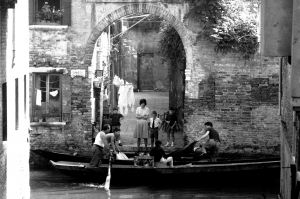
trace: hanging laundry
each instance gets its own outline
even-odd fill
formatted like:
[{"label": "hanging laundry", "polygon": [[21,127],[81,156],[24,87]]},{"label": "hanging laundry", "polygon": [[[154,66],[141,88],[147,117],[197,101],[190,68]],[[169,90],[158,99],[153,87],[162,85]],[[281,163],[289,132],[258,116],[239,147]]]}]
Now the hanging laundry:
[{"label": "hanging laundry", "polygon": [[36,89],[36,105],[41,106],[42,96],[42,91],[38,89]]},{"label": "hanging laundry", "polygon": [[58,90],[56,90],[51,92],[50,91],[50,95],[54,97],[56,97],[58,93]]},{"label": "hanging laundry", "polygon": [[133,87],[134,86],[126,84],[128,85],[124,85],[120,86],[119,90],[118,94],[119,93],[118,105],[121,115],[122,113],[125,117],[128,113],[128,106],[131,107],[131,111],[134,112],[134,103],[135,101],[134,96]]}]

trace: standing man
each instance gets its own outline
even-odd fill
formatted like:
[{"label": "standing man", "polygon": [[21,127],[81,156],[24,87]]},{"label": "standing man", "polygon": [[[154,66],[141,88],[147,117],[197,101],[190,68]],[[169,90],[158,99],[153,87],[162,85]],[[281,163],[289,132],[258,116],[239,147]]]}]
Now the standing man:
[{"label": "standing man", "polygon": [[107,124],[106,123],[103,127],[103,130],[99,132],[96,136],[95,141],[92,148],[92,159],[90,163],[90,166],[93,167],[100,167],[102,162],[101,160],[103,156],[103,151],[104,147],[108,145],[105,134],[109,133],[110,131],[110,126]]},{"label": "standing man", "polygon": [[220,142],[219,133],[213,128],[213,124],[211,122],[207,122],[203,125],[205,125],[205,134],[200,137],[200,138],[196,140],[199,141],[204,138],[208,136],[210,137],[204,146],[205,152],[203,153],[206,153],[207,150],[209,152],[210,158],[212,162],[216,162],[219,150],[219,146]]}]

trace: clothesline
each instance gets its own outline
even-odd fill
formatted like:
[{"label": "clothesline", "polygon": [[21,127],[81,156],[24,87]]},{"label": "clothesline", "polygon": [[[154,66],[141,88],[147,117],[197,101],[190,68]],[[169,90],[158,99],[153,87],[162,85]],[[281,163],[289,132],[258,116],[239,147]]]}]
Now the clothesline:
[{"label": "clothesline", "polygon": [[[39,81],[47,83],[46,81],[42,80],[39,78],[37,78]],[[59,82],[61,80],[56,80],[58,81],[48,82],[51,83]]]},{"label": "clothesline", "polygon": [[[36,88],[36,89],[41,91],[42,92],[49,92],[47,91],[44,91],[40,89]],[[49,91],[50,92],[53,92],[57,90],[59,91],[61,89],[56,89],[52,91]]]}]

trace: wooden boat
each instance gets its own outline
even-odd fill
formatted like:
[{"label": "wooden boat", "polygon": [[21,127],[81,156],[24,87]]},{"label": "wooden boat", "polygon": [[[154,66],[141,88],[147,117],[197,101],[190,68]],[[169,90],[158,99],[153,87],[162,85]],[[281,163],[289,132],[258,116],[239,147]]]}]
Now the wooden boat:
[{"label": "wooden boat", "polygon": [[[91,156],[84,155],[80,154],[75,154],[67,153],[59,151],[53,151],[38,149],[31,149],[32,152],[41,156],[46,159],[51,160],[55,162],[60,161],[78,162],[89,163],[91,160]],[[198,155],[194,153],[186,153],[183,155],[179,155],[181,156],[177,158],[173,156],[171,156],[175,158],[175,160],[189,161],[194,160],[200,160],[199,155]],[[135,156],[135,153],[133,152],[123,152],[125,153],[127,157],[131,158]]]},{"label": "wooden boat", "polygon": [[[166,166],[162,167],[139,166],[135,166],[133,160],[119,160],[118,162],[114,162],[111,169],[112,175],[119,176],[124,176],[124,175],[132,177],[137,176],[153,176],[165,174],[170,174],[183,175],[187,176],[188,174],[195,175],[199,174],[232,172],[253,171],[267,171],[273,170],[279,173],[280,164],[280,160],[268,159],[263,159],[259,160],[246,160],[242,161],[222,162],[201,162],[203,161],[192,162],[188,164],[183,164],[182,162],[175,164],[173,168],[170,168]],[[59,161],[57,162],[50,160],[50,162],[55,169],[57,169],[63,173],[70,175],[81,176],[101,176],[106,177],[108,169],[108,164],[103,164],[99,167],[90,167],[89,163],[79,162]]]}]

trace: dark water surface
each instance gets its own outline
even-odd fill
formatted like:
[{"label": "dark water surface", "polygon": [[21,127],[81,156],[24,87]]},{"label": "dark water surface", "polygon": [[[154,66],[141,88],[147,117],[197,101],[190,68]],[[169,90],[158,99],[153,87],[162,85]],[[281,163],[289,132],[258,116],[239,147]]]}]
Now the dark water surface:
[{"label": "dark water surface", "polygon": [[277,198],[279,191],[279,172],[256,172],[242,173],[238,172],[222,175],[218,174],[202,176],[190,176],[184,179],[174,176],[164,176],[159,179],[148,179],[141,176],[135,177],[130,179],[116,176],[112,173],[111,184],[109,193],[99,186],[104,182],[92,182],[91,180],[74,178],[63,174],[55,170],[45,170],[41,171],[30,171],[31,199],[105,199],[109,198],[128,199],[134,198],[135,199],[169,199],[173,198],[178,199],[185,198],[208,199],[206,198],[227,199],[250,199]]}]

